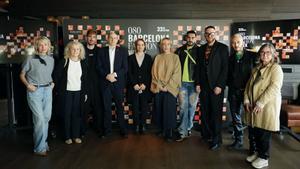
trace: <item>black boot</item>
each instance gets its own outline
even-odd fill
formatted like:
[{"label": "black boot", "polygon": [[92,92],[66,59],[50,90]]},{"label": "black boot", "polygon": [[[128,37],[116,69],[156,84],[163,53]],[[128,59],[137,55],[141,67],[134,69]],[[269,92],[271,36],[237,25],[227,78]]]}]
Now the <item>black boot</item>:
[{"label": "black boot", "polygon": [[241,150],[243,147],[243,142],[239,140],[235,140],[232,144],[228,146],[229,149],[236,150]]},{"label": "black boot", "polygon": [[167,142],[173,142],[173,134],[172,129],[168,129],[164,132],[166,133],[165,138]]},{"label": "black boot", "polygon": [[135,133],[138,134],[139,134],[140,130],[139,125],[136,125],[135,128]]},{"label": "black boot", "polygon": [[144,123],[143,125],[140,125],[139,128],[139,132],[140,134],[144,134],[146,130]]}]

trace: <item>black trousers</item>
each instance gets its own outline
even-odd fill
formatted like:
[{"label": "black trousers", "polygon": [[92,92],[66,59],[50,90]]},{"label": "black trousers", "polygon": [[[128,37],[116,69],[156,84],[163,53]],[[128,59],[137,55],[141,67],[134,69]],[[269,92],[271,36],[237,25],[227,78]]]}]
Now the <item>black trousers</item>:
[{"label": "black trousers", "polygon": [[176,126],[176,97],[174,97],[171,93],[167,92],[160,92],[156,94],[155,95],[154,102],[154,106],[153,119],[160,131],[164,132],[167,137],[171,137],[172,135],[172,128],[173,130]]},{"label": "black trousers", "polygon": [[104,124],[104,134],[107,134],[111,132],[112,126],[111,124],[112,120],[112,99],[114,99],[115,103],[116,110],[118,123],[119,123],[122,135],[123,134],[127,134],[127,128],[125,123],[124,114],[123,109],[124,111],[123,105],[122,105],[124,97],[123,90],[121,89],[116,88],[112,83],[106,90],[102,90],[103,98],[104,112],[103,116]]},{"label": "black trousers", "polygon": [[64,118],[65,134],[65,139],[78,138],[80,137],[80,132],[81,116],[80,95],[80,91],[66,91],[65,96],[65,114]]},{"label": "black trousers", "polygon": [[205,89],[201,90],[200,96],[201,110],[201,123],[202,135],[204,139],[208,139],[211,138],[212,140],[212,144],[217,144],[217,143],[221,144],[222,142],[221,127],[222,129],[222,111],[224,94],[223,90],[222,93],[218,95],[214,94],[213,90],[203,88]]},{"label": "black trousers", "polygon": [[270,155],[271,136],[271,134],[273,132],[259,128],[254,127],[253,130],[256,147],[256,151],[258,152],[258,157],[265,159],[268,159]]},{"label": "black trousers", "polygon": [[146,115],[146,114],[148,110],[148,102],[147,97],[144,96],[144,94],[136,94],[133,99],[132,102],[132,107],[134,115],[134,121],[135,125],[145,125]]},{"label": "black trousers", "polygon": [[[104,127],[103,124],[103,102],[102,95],[100,90],[100,86],[97,82],[90,84],[89,88],[88,103],[86,109],[86,113],[92,113],[94,119],[93,120],[93,124],[97,131],[98,132],[102,133],[104,131],[102,131]],[[86,129],[86,119],[84,122],[85,126],[82,127],[84,133]]]},{"label": "black trousers", "polygon": [[249,149],[249,155],[251,155],[255,153],[256,151],[257,153],[256,146],[255,137],[255,133],[254,133],[255,131],[253,127],[249,126],[248,127],[248,133]]},{"label": "black trousers", "polygon": [[230,110],[232,118],[232,123],[234,131],[235,141],[242,143],[243,141],[243,133],[242,116],[241,118],[242,113],[241,108],[243,103],[244,95],[244,90],[230,88],[229,91],[228,95],[228,99],[230,104]]}]

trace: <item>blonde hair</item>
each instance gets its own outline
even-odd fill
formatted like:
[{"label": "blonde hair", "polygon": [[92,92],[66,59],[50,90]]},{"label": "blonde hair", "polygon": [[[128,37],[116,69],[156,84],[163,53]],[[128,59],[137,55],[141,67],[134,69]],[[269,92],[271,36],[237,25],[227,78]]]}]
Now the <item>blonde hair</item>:
[{"label": "blonde hair", "polygon": [[70,42],[69,42],[66,46],[64,50],[64,58],[67,59],[71,57],[70,50],[71,47],[74,46],[79,46],[80,50],[80,52],[79,56],[80,60],[86,59],[85,58],[85,50],[83,45],[81,45],[83,44],[77,41],[72,41]]},{"label": "blonde hair", "polygon": [[41,36],[39,37],[35,40],[34,45],[35,54],[39,55],[42,53],[39,53],[38,49],[39,45],[41,42],[45,42],[47,44],[48,48],[48,50],[46,54],[49,55],[51,54],[52,50],[51,41],[45,36]]},{"label": "blonde hair", "polygon": [[163,42],[164,40],[168,40],[170,44],[170,52],[172,52],[172,43],[170,38],[166,37],[165,37],[162,39],[161,40],[159,43],[160,53],[163,53],[162,48]]}]

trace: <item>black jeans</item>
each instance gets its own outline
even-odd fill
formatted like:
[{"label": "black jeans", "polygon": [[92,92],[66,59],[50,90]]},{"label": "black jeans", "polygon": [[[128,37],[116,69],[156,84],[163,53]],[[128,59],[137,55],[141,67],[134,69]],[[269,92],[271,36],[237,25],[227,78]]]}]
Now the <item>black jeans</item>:
[{"label": "black jeans", "polygon": [[244,90],[236,89],[229,89],[228,98],[230,105],[230,110],[232,118],[232,122],[234,131],[235,141],[242,143],[243,141],[243,128],[241,115],[242,115],[241,107],[243,103],[244,95]]},{"label": "black jeans", "polygon": [[268,159],[270,155],[271,136],[271,134],[273,132],[259,128],[254,127],[253,130],[256,147],[256,151],[258,152],[258,157],[265,159]]}]

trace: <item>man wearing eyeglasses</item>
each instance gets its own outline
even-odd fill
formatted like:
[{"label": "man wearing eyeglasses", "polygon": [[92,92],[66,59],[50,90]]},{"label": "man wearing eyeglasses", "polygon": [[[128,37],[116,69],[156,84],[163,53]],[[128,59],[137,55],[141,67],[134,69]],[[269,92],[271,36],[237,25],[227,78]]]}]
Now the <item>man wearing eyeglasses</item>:
[{"label": "man wearing eyeglasses", "polygon": [[222,112],[224,93],[226,83],[228,67],[228,61],[229,57],[228,46],[224,44],[217,41],[215,37],[216,35],[216,31],[214,26],[207,26],[205,29],[205,33],[204,35],[207,43],[200,47],[198,52],[199,56],[199,64],[197,69],[196,82],[196,90],[200,91],[201,115],[201,129],[202,138],[209,143],[209,148],[212,150],[218,150],[222,142],[221,128],[222,122]]}]

